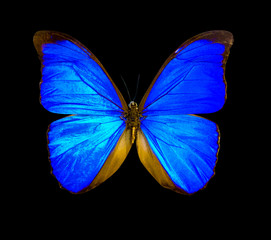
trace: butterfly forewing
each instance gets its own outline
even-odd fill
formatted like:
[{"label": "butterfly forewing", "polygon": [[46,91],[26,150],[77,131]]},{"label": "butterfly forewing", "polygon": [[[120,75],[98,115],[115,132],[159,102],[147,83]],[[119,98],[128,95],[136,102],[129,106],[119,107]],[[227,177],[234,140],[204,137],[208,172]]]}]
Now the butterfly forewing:
[{"label": "butterfly forewing", "polygon": [[127,105],[119,91],[97,58],[84,46],[76,40],[68,35],[56,32],[46,31],[40,31],[35,34],[34,39],[34,44],[39,55],[42,65],[42,78],[40,86],[41,94],[41,102],[44,107],[51,112],[65,114],[114,114],[118,115],[122,111],[127,111]]},{"label": "butterfly forewing", "polygon": [[177,49],[165,62],[154,79],[139,105],[139,111],[148,111],[149,114],[191,114],[210,113],[219,110],[225,102],[226,94],[225,65],[229,54],[229,50],[233,42],[232,34],[226,31],[210,31],[198,35],[188,40]]}]

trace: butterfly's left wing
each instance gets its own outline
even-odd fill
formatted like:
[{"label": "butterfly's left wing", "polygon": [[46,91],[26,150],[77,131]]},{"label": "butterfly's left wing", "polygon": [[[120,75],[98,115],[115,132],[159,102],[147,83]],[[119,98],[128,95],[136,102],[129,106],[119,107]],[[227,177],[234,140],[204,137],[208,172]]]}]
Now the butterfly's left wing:
[{"label": "butterfly's left wing", "polygon": [[42,80],[40,84],[41,98],[41,104],[48,110],[55,113],[68,114],[77,114],[79,115],[70,116],[56,121],[51,124],[48,130],[48,147],[53,174],[57,179],[62,187],[74,193],[80,193],[86,191],[95,187],[104,181],[114,173],[120,166],[126,157],[131,146],[131,134],[129,129],[126,129],[125,123],[120,117],[123,111],[127,111],[127,105],[121,94],[97,58],[81,43],[67,34],[53,31],[39,31],[34,36],[34,44],[40,58],[42,66]]},{"label": "butterfly's left wing", "polygon": [[49,126],[48,135],[48,147],[50,154],[49,158],[51,163],[52,173],[59,182],[62,187],[73,193],[81,193],[91,189],[99,185],[112,175],[120,166],[125,159],[131,147],[131,131],[126,129],[125,122],[118,119],[114,116],[106,116],[76,115],[65,117],[54,122]]},{"label": "butterfly's left wing", "polygon": [[38,31],[34,36],[34,45],[39,55],[42,66],[42,79],[40,83],[41,103],[47,110],[54,113],[67,114],[85,114],[106,115],[111,114],[119,116],[121,111],[127,111],[127,105],[122,95],[102,65],[92,52],[85,47],[81,42],[66,34],[53,31]]}]

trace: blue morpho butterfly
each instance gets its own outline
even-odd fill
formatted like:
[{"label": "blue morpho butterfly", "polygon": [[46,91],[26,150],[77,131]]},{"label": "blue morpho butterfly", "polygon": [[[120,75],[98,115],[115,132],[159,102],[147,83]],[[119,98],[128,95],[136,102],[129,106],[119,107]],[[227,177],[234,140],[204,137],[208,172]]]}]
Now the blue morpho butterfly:
[{"label": "blue morpho butterfly", "polygon": [[111,176],[121,166],[135,140],[141,162],[161,186],[185,194],[191,194],[205,187],[207,183],[213,175],[218,155],[220,138],[218,126],[213,122],[192,114],[202,114],[215,112],[222,108],[226,98],[225,66],[233,40],[232,33],[225,31],[208,31],[193,37],[181,45],[165,62],[150,85],[139,105],[132,101],[127,105],[122,95],[104,68],[95,56],[87,48],[74,38],[62,33],[51,31],[39,31],[34,36],[34,44],[40,58],[42,66],[42,79],[40,85],[41,103],[49,112],[72,115],[53,122],[48,128],[48,146],[52,172],[62,187],[73,193],[82,193],[94,188]]}]

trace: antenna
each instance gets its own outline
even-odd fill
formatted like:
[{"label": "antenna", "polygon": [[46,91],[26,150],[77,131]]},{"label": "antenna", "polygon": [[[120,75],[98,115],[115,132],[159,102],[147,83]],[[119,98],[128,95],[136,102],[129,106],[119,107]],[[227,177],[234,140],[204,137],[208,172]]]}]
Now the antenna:
[{"label": "antenna", "polygon": [[133,98],[133,102],[134,101],[136,97],[138,92],[138,88],[139,84],[140,74],[138,74],[137,85],[136,86],[136,90],[135,97]]},{"label": "antenna", "polygon": [[131,99],[129,91],[125,81],[123,77],[121,76],[123,75],[120,75],[123,82],[125,86],[126,90],[128,94],[129,100],[130,103],[131,101]]}]

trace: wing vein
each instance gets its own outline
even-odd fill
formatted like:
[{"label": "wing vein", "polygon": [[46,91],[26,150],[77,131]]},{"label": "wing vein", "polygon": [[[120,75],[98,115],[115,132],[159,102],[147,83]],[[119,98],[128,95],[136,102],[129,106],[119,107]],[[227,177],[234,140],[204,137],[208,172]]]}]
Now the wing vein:
[{"label": "wing vein", "polygon": [[[108,98],[104,96],[101,94],[91,86],[84,80],[83,79],[75,68],[73,66],[74,70],[81,80],[83,82],[95,92],[100,96],[107,100],[122,110],[123,110],[121,107]],[[95,74],[94,75],[97,77]]]},{"label": "wing vein", "polygon": [[155,100],[145,107],[144,107],[143,111],[144,110],[150,106],[163,97],[169,93],[175,88],[182,82],[186,79],[187,75],[191,72],[194,67],[193,65],[187,72],[185,76],[181,77],[177,77],[172,80],[174,83],[175,79],[180,78],[182,79],[178,81],[177,82],[177,83],[167,90],[163,91]]},{"label": "wing vein", "polygon": [[183,50],[185,50],[188,45],[183,48],[184,49],[180,51],[176,50],[178,51],[177,54],[178,55],[183,55],[181,54],[185,53],[195,50],[193,49],[197,49],[207,45],[212,44],[212,42],[208,42],[205,44],[203,44],[199,46],[192,48],[189,50],[187,50],[183,52]]},{"label": "wing vein", "polygon": [[[96,143],[92,145],[92,149],[99,145],[103,142],[107,140],[112,138],[112,136],[116,134],[116,133],[120,131],[120,127],[121,128],[123,124],[121,124],[112,134],[112,135],[107,138],[105,138],[101,141],[100,142],[96,141]],[[74,145],[73,145],[69,148],[60,154],[59,154],[56,156],[62,155],[73,149],[75,147],[85,142],[90,140],[90,138],[86,138],[88,139],[85,139],[82,141]],[[94,129],[103,124],[101,123],[99,123]]]},{"label": "wing vein", "polygon": [[[62,47],[66,48],[70,50],[78,53],[82,55],[83,55],[81,52],[67,46],[65,46],[61,44],[60,45],[57,41],[53,44],[55,44]],[[80,49],[85,53],[86,53],[86,55],[89,59],[90,57],[90,56],[86,51],[86,50],[79,45]],[[87,59],[83,59],[81,60],[85,60]],[[67,40],[65,41],[70,41],[68,40]],[[72,41],[71,42],[74,44]],[[77,44],[76,46],[78,46]]]}]

